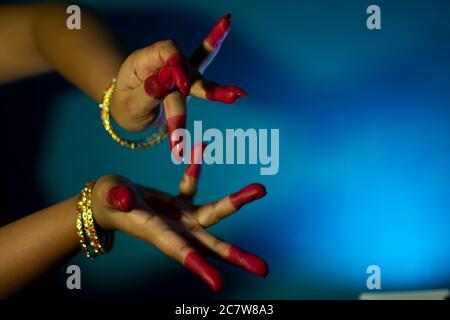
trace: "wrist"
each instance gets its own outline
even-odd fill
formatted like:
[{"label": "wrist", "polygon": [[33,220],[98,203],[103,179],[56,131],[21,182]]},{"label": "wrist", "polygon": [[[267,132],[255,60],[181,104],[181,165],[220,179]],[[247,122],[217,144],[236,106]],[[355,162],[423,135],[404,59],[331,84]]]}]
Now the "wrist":
[{"label": "wrist", "polygon": [[93,195],[93,191],[96,181],[92,181],[85,184],[84,188],[81,190],[78,198],[76,214],[76,228],[81,249],[87,258],[91,258],[93,259],[100,255],[108,252],[112,246],[113,232],[102,228],[96,219],[99,216],[93,214],[97,209],[94,208],[93,203],[96,199]]},{"label": "wrist", "polygon": [[110,115],[119,126],[123,129],[130,132],[139,132],[145,130],[154,117],[153,113],[147,114],[144,112],[136,112],[136,108],[129,107],[130,103],[125,101],[120,96],[116,91],[112,96],[110,100]]}]

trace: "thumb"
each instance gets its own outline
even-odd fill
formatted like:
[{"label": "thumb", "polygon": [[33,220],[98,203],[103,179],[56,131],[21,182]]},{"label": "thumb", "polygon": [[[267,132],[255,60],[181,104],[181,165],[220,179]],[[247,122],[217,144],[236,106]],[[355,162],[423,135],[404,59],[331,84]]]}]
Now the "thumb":
[{"label": "thumb", "polygon": [[98,180],[95,186],[99,201],[101,204],[110,209],[122,212],[128,212],[134,209],[135,201],[135,196],[133,191],[131,182],[124,178],[115,176],[105,176]]},{"label": "thumb", "polygon": [[128,212],[132,210],[134,206],[134,195],[130,188],[127,186],[120,185],[116,185],[109,190],[107,196],[107,203],[110,208],[123,212]]}]

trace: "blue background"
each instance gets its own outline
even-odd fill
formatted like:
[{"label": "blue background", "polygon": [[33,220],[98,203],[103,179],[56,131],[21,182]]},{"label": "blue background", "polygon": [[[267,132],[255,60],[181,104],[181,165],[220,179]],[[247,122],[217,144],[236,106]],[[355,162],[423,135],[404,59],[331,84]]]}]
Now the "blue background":
[{"label": "blue background", "polygon": [[[260,176],[258,165],[205,166],[197,202],[213,200],[254,181],[264,183],[269,191],[267,197],[242,209],[239,213],[210,229],[216,234],[266,258],[271,270],[267,279],[263,280],[224,264],[219,265],[227,278],[224,291],[216,295],[187,271],[152,247],[118,232],[115,250],[94,262],[88,261],[79,254],[56,270],[29,292],[46,289],[46,295],[113,297],[146,297],[271,298],[355,298],[366,289],[366,268],[374,263],[382,268],[382,291],[441,288],[450,286],[450,218],[449,214],[450,110],[450,3],[446,1],[376,1],[382,12],[382,30],[370,31],[366,27],[368,1],[221,1],[139,0],[117,1],[79,1],[97,8],[133,50],[166,38],[176,39],[187,54],[193,51],[217,19],[226,12],[233,12],[232,31],[206,75],[222,83],[240,85],[251,95],[232,106],[192,99],[189,105],[189,122],[202,119],[204,128],[280,128],[280,172],[274,176]],[[13,167],[28,166],[30,186],[40,189],[39,199],[46,205],[74,195],[85,181],[109,173],[124,175],[135,181],[175,193],[183,168],[171,164],[167,142],[149,150],[132,152],[114,143],[103,130],[95,103],[56,76],[46,76],[23,83],[34,91],[33,108],[46,111],[28,123],[32,136],[39,133],[31,159],[16,158]],[[65,266],[74,263],[82,266],[83,280],[81,292],[67,292]],[[12,107],[16,100],[3,100],[2,104]]]}]

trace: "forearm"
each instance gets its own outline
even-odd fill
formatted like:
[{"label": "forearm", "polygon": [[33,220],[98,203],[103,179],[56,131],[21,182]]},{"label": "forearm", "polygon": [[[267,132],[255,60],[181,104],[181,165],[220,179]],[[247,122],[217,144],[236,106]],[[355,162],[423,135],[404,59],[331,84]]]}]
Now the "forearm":
[{"label": "forearm", "polygon": [[[97,18],[84,7],[81,11],[81,29],[69,30],[66,25],[66,21],[69,16],[66,12],[67,5],[59,4],[41,4],[37,5],[0,7],[1,27],[6,24],[2,17],[14,16],[15,20],[10,22],[16,27],[8,34],[4,31],[0,31],[0,40],[5,43],[5,38],[15,37],[20,39],[11,39],[16,45],[7,45],[6,50],[1,56],[7,56],[13,65],[1,67],[10,69],[7,76],[0,77],[0,82],[31,74],[54,69],[93,99],[98,102],[113,77],[117,74],[124,57],[119,47],[111,34]],[[17,57],[16,52],[24,52],[22,56]]]},{"label": "forearm", "polygon": [[5,297],[12,294],[41,275],[52,267],[56,263],[77,250],[79,244],[75,226],[76,224],[76,210],[77,196],[23,218],[0,228],[0,298]]},{"label": "forearm", "polygon": [[66,5],[38,5],[34,29],[36,44],[46,61],[62,75],[99,103],[103,93],[119,70],[124,58],[112,35],[97,18],[86,9],[82,7],[81,16],[81,29],[69,30],[66,25],[66,20],[68,16],[66,12]]}]

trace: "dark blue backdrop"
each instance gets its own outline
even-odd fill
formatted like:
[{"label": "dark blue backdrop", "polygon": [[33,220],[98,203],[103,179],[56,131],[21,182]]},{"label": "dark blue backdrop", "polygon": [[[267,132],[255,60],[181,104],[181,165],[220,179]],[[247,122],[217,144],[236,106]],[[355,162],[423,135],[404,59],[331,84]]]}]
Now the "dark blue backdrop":
[{"label": "dark blue backdrop", "polygon": [[[243,165],[205,167],[198,201],[212,200],[253,181],[265,183],[269,194],[265,199],[245,208],[235,216],[212,228],[215,233],[267,258],[271,268],[269,278],[262,280],[225,265],[226,287],[221,294],[213,294],[191,274],[153,248],[119,233],[115,250],[94,262],[86,261],[80,254],[63,265],[28,292],[48,295],[132,297],[289,298],[356,298],[360,292],[366,291],[366,267],[375,263],[382,268],[382,290],[420,289],[450,286],[449,148],[450,144],[450,19],[450,1],[376,1],[382,11],[382,31],[369,31],[365,26],[368,1],[219,1],[139,0],[105,1],[80,1],[98,9],[133,49],[167,38],[176,39],[186,53],[192,52],[218,17],[227,12],[233,12],[233,27],[223,49],[207,73],[208,77],[245,88],[251,96],[231,106],[193,99],[189,106],[189,122],[202,119],[204,127],[231,128],[280,128],[280,172],[274,176],[259,176],[259,167]],[[102,129],[95,103],[57,77],[51,76],[8,87],[8,98],[0,103],[14,110],[27,87],[33,103],[22,107],[34,109],[35,117],[24,121],[34,143],[26,155],[17,145],[7,144],[22,156],[9,160],[12,167],[28,174],[27,190],[35,190],[36,204],[20,204],[21,211],[61,200],[74,194],[86,180],[109,173],[118,173],[138,182],[174,192],[183,169],[170,163],[167,143],[146,151],[129,151],[115,144]],[[72,263],[82,265],[83,291],[74,293],[65,289],[65,266]],[[8,135],[16,134],[11,126]]]}]

